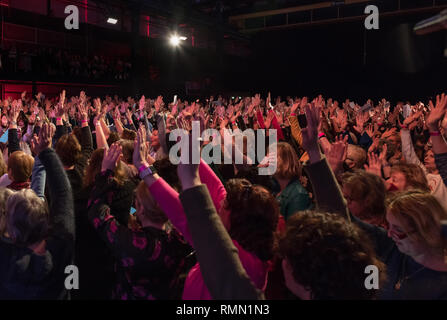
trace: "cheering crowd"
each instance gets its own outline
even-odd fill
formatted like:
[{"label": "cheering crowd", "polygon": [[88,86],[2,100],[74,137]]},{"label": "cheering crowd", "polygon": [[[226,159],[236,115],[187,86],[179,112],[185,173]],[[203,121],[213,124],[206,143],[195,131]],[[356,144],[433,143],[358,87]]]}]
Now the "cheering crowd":
[{"label": "cheering crowd", "polygon": [[[256,96],[241,99],[214,97],[205,100],[165,102],[160,95],[157,99],[106,97],[102,100],[84,94],[69,98],[63,91],[58,98],[44,98],[40,92],[35,98],[24,92],[19,100],[8,98],[1,102],[0,161],[0,299],[105,299],[138,300],[183,299],[187,300],[232,299],[357,299],[404,300],[423,299],[438,300],[447,298],[447,95],[438,95],[434,101],[392,104],[384,99],[379,102],[368,101],[363,106],[348,100],[340,103],[329,98],[276,98]],[[179,153],[198,154],[210,144],[220,150],[218,163],[184,161],[173,165],[169,155],[176,142],[169,136],[176,128],[191,132],[196,120],[201,132],[211,129],[232,134],[231,142],[215,140],[215,136],[182,146]],[[78,289],[67,290],[65,268],[72,265],[79,269]],[[264,144],[251,144],[242,133],[248,129],[263,131]],[[378,272],[373,286],[367,285],[367,266]],[[277,170],[271,175],[260,175],[258,170],[274,163]],[[263,155],[262,159],[252,157],[251,148]],[[276,130],[276,140],[271,143],[271,130]]]}]

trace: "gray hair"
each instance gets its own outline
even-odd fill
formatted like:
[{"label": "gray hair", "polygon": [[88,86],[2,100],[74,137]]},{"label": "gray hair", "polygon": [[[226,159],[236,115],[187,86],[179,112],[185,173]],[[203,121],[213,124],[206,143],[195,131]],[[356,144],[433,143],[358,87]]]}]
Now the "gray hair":
[{"label": "gray hair", "polygon": [[41,199],[30,189],[24,189],[15,193],[8,198],[6,208],[6,230],[13,242],[17,245],[25,247],[39,242],[45,239],[48,233],[49,225],[49,211],[46,202]]}]

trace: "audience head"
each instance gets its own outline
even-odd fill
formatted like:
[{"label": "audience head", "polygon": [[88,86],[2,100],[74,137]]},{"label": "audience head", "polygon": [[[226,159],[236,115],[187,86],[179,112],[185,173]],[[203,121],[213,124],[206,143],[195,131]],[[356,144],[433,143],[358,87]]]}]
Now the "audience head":
[{"label": "audience head", "polygon": [[345,168],[351,170],[358,169],[362,169],[367,159],[367,155],[366,151],[362,148],[358,146],[350,144],[348,144],[347,157],[344,164],[347,167]]},{"label": "audience head", "polygon": [[395,190],[402,191],[410,189],[418,189],[423,191],[430,192],[430,190],[426,176],[423,171],[418,165],[414,164],[401,164],[394,165],[391,169],[391,173],[390,177],[387,181]]},{"label": "audience head", "polygon": [[70,168],[74,166],[79,158],[81,154],[81,146],[78,139],[77,139],[76,135],[72,134],[66,134],[59,138],[59,140],[57,141],[55,149],[62,163],[66,168]]},{"label": "audience head", "polygon": [[301,177],[302,173],[302,167],[297,155],[295,151],[291,145],[285,142],[281,142],[277,144],[277,169],[274,176],[280,179],[288,180],[297,179]]},{"label": "audience head", "polygon": [[24,247],[39,243],[47,237],[49,228],[49,213],[47,204],[41,199],[30,189],[24,189],[11,194],[8,198],[6,205],[6,232],[14,244]]},{"label": "audience head", "polygon": [[11,154],[8,160],[8,174],[10,179],[15,182],[20,183],[29,181],[32,173],[32,169],[34,165],[34,158],[27,154],[22,151],[16,151]]},{"label": "audience head", "polygon": [[350,211],[353,215],[366,222],[377,225],[385,221],[386,208],[385,203],[386,189],[382,179],[378,176],[367,172],[363,170],[354,170],[356,171],[344,173],[342,177],[343,191],[344,197],[347,201],[348,207]]},{"label": "audience head", "polygon": [[[105,149],[101,148],[94,151],[90,159],[89,164],[86,169],[84,180],[84,186],[89,187],[93,185],[95,181],[96,177],[101,171],[102,162],[104,157],[104,150]],[[127,178],[127,174],[121,161],[118,161],[118,164],[114,171],[114,178],[117,183],[121,185]]]},{"label": "audience head", "polygon": [[273,195],[263,187],[255,185],[244,179],[231,179],[226,183],[227,195],[223,208],[229,213],[228,225],[230,236],[234,239],[246,250],[254,254],[260,259],[265,261],[270,260],[273,256],[273,251],[275,240],[275,232],[279,217],[279,206]]},{"label": "audience head", "polygon": [[346,218],[338,215],[311,211],[305,211],[291,217],[287,223],[287,231],[278,244],[283,259],[282,266],[286,285],[292,293],[303,299],[335,299],[339,300],[364,299],[375,299],[378,290],[369,290],[365,288],[365,268],[370,265],[375,265],[379,268],[380,283],[384,283],[385,271],[385,266],[376,256],[372,244],[364,231],[355,225],[347,222]]},{"label": "audience head", "polygon": [[132,130],[130,130],[126,128],[124,128],[122,135],[122,139],[125,140],[129,140],[134,141],[136,137],[136,132]]},{"label": "audience head", "polygon": [[410,190],[402,192],[396,193],[389,200],[387,211],[387,218],[389,225],[388,235],[395,241],[399,250],[403,253],[413,257],[418,257],[427,254],[442,257],[444,256],[444,250],[447,249],[447,243],[446,239],[442,237],[441,222],[447,219],[447,212],[435,197],[429,193],[418,190]]}]

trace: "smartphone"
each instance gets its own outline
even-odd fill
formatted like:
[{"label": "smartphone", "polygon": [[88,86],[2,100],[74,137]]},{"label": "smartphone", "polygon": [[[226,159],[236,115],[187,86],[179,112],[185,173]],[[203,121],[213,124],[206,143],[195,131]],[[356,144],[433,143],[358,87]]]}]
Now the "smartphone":
[{"label": "smartphone", "polygon": [[179,96],[175,95],[174,98],[173,105],[177,104],[177,97]]},{"label": "smartphone", "polygon": [[302,129],[307,127],[307,120],[306,115],[302,114],[301,114],[299,115],[298,116],[298,120],[299,124]]}]

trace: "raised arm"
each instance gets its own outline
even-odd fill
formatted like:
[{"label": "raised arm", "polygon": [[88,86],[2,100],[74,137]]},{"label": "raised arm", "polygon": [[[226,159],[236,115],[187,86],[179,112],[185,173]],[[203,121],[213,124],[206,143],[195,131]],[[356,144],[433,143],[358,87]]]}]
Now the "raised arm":
[{"label": "raised arm", "polygon": [[100,114],[96,116],[95,115],[94,121],[96,142],[97,146],[98,149],[102,148],[107,149],[109,148],[106,137],[103,130],[105,123],[103,118],[104,114]]},{"label": "raised arm", "polygon": [[105,150],[105,154],[102,164],[102,172],[97,175],[95,181],[95,185],[88,203],[88,219],[114,256],[119,259],[127,259],[135,257],[141,257],[142,253],[147,257],[151,257],[156,246],[155,239],[140,238],[137,233],[127,227],[120,224],[115,217],[110,214],[110,207],[112,199],[109,193],[117,187],[115,180],[113,178],[113,171],[120,156],[121,152],[121,147],[117,144],[113,144],[109,150]]},{"label": "raised arm", "polygon": [[305,106],[308,128],[302,129],[303,145],[309,156],[309,165],[305,167],[312,185],[317,204],[318,209],[341,214],[346,215],[350,222],[350,217],[347,206],[335,177],[326,160],[321,153],[318,142],[318,128],[321,120],[320,115],[321,109],[320,105],[309,105]]},{"label": "raised arm", "polygon": [[31,188],[37,195],[39,197],[43,200],[45,200],[45,191],[46,173],[45,168],[41,162],[38,156],[36,156],[34,160],[34,165],[32,171]]},{"label": "raised arm", "polygon": [[21,107],[21,102],[13,101],[10,112],[9,116],[10,126],[9,124],[8,139],[8,154],[12,154],[13,152],[21,150],[20,149],[20,143],[18,138],[17,129],[17,119],[20,113]]},{"label": "raised arm", "polygon": [[80,140],[81,148],[81,153],[82,155],[77,163],[77,167],[83,171],[85,167],[87,167],[88,162],[93,152],[93,140],[91,131],[89,126],[88,119],[88,115],[87,108],[82,103],[79,107],[79,111],[81,115],[82,122],[81,127],[81,142]]},{"label": "raised arm", "polygon": [[[249,300],[264,299],[263,294],[257,289],[248,276],[239,259],[238,252],[217,213],[206,186],[201,184],[198,171],[199,165],[189,164],[180,164],[178,167],[178,174],[182,184],[183,190],[180,196],[188,220],[188,224],[194,242],[198,260],[200,264],[202,276],[209,291],[214,300],[230,300],[245,299]],[[199,148],[192,152],[200,152]]]},{"label": "raised arm", "polygon": [[54,132],[53,127],[48,124],[44,124],[40,131],[39,136],[34,138],[35,149],[38,153],[38,156],[46,171],[51,202],[50,205],[50,212],[54,235],[67,237],[74,240],[75,234],[74,215],[72,191],[71,186],[63,166],[55,151],[51,147],[51,143]]},{"label": "raised arm", "polygon": [[415,152],[414,147],[412,142],[410,130],[406,128],[402,128],[400,132],[401,136],[402,148],[402,152],[404,156],[405,159],[408,163],[415,164],[422,168],[425,174],[427,174],[427,171],[424,165],[419,159]]},{"label": "raised arm", "polygon": [[318,144],[318,126],[320,119],[320,107],[318,106],[306,106],[306,114],[308,127],[302,130],[303,134],[303,146],[309,154],[310,163],[305,169],[311,182],[316,200],[318,209],[330,213],[337,213],[346,216],[349,223],[353,221],[360,227],[366,231],[374,242],[378,254],[382,257],[386,255],[388,251],[395,243],[387,236],[387,232],[383,229],[361,221],[354,216],[350,215],[347,205],[336,179],[328,163],[321,153]]},{"label": "raised arm", "polygon": [[437,168],[443,180],[445,185],[447,186],[447,144],[441,134],[440,129],[440,122],[445,116],[447,109],[447,97],[444,93],[441,96],[437,95],[436,108],[430,100],[431,113],[427,119],[427,125],[429,129],[432,143],[433,147],[433,151],[435,154],[435,160]]},{"label": "raised arm", "polygon": [[[192,245],[192,239],[189,232],[185,215],[177,192],[156,173],[152,173],[143,177],[144,182],[149,189],[152,195],[162,210],[167,216],[171,222],[189,243]],[[134,146],[133,163],[140,173],[144,172],[145,169],[150,167],[155,161],[149,154],[146,142],[146,134],[144,128],[139,128],[137,135],[137,139]]]}]

